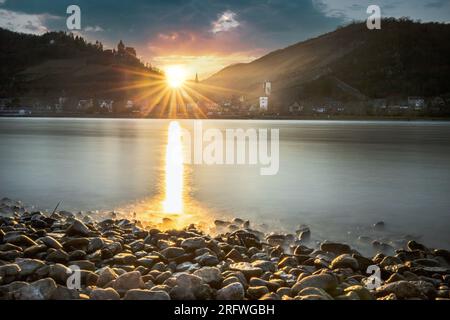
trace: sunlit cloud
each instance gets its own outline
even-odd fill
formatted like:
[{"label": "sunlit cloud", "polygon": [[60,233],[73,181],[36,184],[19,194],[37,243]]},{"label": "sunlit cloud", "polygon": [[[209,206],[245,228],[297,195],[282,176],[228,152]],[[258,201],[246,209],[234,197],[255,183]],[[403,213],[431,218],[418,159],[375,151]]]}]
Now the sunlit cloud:
[{"label": "sunlit cloud", "polygon": [[217,20],[212,23],[212,30],[210,30],[214,33],[224,32],[237,28],[240,24],[236,19],[236,13],[232,11],[228,10],[227,10],[220,15]]},{"label": "sunlit cloud", "polygon": [[59,19],[59,17],[54,16],[47,14],[29,14],[18,12],[2,9],[0,9],[0,27],[8,29],[12,31],[31,34],[42,34],[48,32],[49,30],[46,25],[46,22],[51,19]]},{"label": "sunlit cloud", "polygon": [[89,26],[85,27],[84,31],[85,30],[87,32],[103,32],[104,30],[103,28],[97,25],[95,26]]}]

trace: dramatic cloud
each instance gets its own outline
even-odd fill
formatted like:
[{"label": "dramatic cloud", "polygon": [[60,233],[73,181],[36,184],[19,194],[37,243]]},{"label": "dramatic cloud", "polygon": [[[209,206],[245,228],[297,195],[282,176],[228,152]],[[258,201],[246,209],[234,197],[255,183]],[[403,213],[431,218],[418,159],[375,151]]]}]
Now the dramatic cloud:
[{"label": "dramatic cloud", "polygon": [[238,27],[240,24],[236,19],[236,13],[232,11],[228,10],[227,10],[220,15],[217,20],[212,23],[212,30],[210,30],[214,33],[225,32]]},{"label": "dramatic cloud", "polygon": [[17,32],[33,34],[42,34],[48,31],[46,24],[49,19],[58,19],[50,15],[44,14],[28,14],[2,9],[0,9],[0,27],[8,29]]}]

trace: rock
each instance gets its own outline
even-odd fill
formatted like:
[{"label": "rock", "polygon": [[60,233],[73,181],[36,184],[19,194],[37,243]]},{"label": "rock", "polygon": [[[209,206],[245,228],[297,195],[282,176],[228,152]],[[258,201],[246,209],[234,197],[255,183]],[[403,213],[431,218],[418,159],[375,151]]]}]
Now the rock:
[{"label": "rock", "polygon": [[20,275],[21,277],[25,277],[31,275],[37,271],[35,270],[37,270],[45,265],[43,261],[35,259],[22,258],[18,258],[17,260],[16,258],[16,264],[19,266],[20,270]]},{"label": "rock", "polygon": [[295,284],[292,288],[294,294],[298,294],[302,290],[308,287],[312,287],[322,289],[326,291],[330,291],[334,289],[338,284],[337,280],[334,275],[326,274],[315,275],[307,276],[303,278]]},{"label": "rock", "polygon": [[400,281],[392,283],[386,284],[376,289],[376,297],[382,297],[386,296],[390,294],[394,294],[398,299],[404,299],[418,297],[422,294],[420,291],[414,284],[407,281]]},{"label": "rock", "polygon": [[385,226],[385,223],[382,221],[380,221],[376,223],[373,226],[374,230],[375,230],[379,231],[384,230]]},{"label": "rock", "polygon": [[130,253],[117,253],[113,258],[115,264],[122,265],[135,265],[137,260],[136,256]]},{"label": "rock", "polygon": [[204,284],[202,279],[198,276],[186,273],[182,273],[177,275],[174,280],[176,282],[170,291],[170,297],[175,300],[186,300],[203,299],[207,299],[212,295],[211,289],[208,285]]},{"label": "rock", "polygon": [[423,245],[413,240],[407,243],[407,248],[411,251],[419,250],[420,251],[428,251],[428,249]]},{"label": "rock", "polygon": [[243,300],[245,294],[243,285],[239,282],[235,282],[228,285],[217,291],[217,297],[216,295],[217,300]]},{"label": "rock", "polygon": [[90,239],[87,248],[87,252],[91,253],[101,249],[103,248],[105,244],[103,239],[98,237],[97,237]]},{"label": "rock", "polygon": [[65,233],[69,236],[81,236],[88,237],[90,234],[90,229],[81,221],[75,218],[72,223],[67,229]]},{"label": "rock", "polygon": [[233,247],[233,249],[229,251],[227,255],[225,257],[226,259],[230,259],[234,261],[235,262],[240,262],[244,261],[244,259],[241,253],[235,249]]},{"label": "rock", "polygon": [[66,284],[68,278],[73,272],[72,270],[64,265],[58,263],[56,264],[50,265],[49,268],[48,276],[54,280],[58,283],[63,285],[67,285]]},{"label": "rock", "polygon": [[89,244],[89,239],[84,237],[77,237],[79,238],[74,238],[66,239],[63,243],[63,248],[68,251],[78,250],[86,250]]},{"label": "rock", "polygon": [[257,260],[255,261],[254,261],[250,264],[254,267],[259,268],[263,270],[263,272],[274,272],[278,269],[277,268],[276,264],[270,261],[264,260]]},{"label": "rock", "polygon": [[198,237],[191,237],[193,238],[188,238],[183,240],[181,243],[181,247],[187,251],[193,251],[201,248],[205,248],[206,246],[206,242],[204,238]]},{"label": "rock", "polygon": [[355,292],[359,297],[360,300],[374,300],[374,298],[373,296],[368,289],[360,285],[356,285],[345,288],[344,291],[346,293],[351,292]]},{"label": "rock", "polygon": [[49,300],[52,296],[54,292],[57,288],[57,286],[54,280],[50,278],[45,278],[32,283],[28,285],[21,288],[13,293],[15,299],[20,300]]},{"label": "rock", "polygon": [[215,267],[204,267],[196,271],[192,274],[199,277],[203,280],[204,283],[208,284],[213,287],[218,287],[222,281],[223,278],[221,273],[219,269]]},{"label": "rock", "polygon": [[348,245],[339,243],[329,242],[323,242],[320,246],[320,250],[333,253],[337,255],[345,254],[349,254],[351,253],[351,249]]},{"label": "rock", "polygon": [[46,261],[50,262],[61,263],[66,263],[69,259],[69,255],[65,251],[61,249],[57,249],[49,253],[46,258]]},{"label": "rock", "polygon": [[310,287],[309,287],[302,289],[298,294],[298,296],[312,296],[312,295],[316,296],[320,296],[323,297],[319,300],[333,300],[333,298],[324,290],[320,288]]},{"label": "rock", "polygon": [[0,251],[0,260],[8,261],[12,261],[15,260],[15,259],[23,256],[23,252],[16,250],[10,250],[6,251]]},{"label": "rock", "polygon": [[400,264],[403,262],[397,257],[387,256],[385,257],[384,257],[382,261],[378,264],[383,268],[387,266]]},{"label": "rock", "polygon": [[38,241],[43,243],[44,244],[49,248],[60,249],[62,249],[62,247],[61,243],[52,237],[50,236],[46,236],[38,239]]},{"label": "rock", "polygon": [[170,297],[168,293],[164,291],[154,291],[139,289],[132,289],[127,292],[124,298],[124,300],[170,300]]},{"label": "rock", "polygon": [[219,260],[216,256],[211,254],[206,253],[196,258],[195,261],[199,263],[202,266],[217,266],[215,265],[219,264]]},{"label": "rock", "polygon": [[437,291],[434,285],[429,282],[425,281],[412,281],[411,283],[415,285],[418,290],[425,296],[430,299],[434,299],[437,295]]},{"label": "rock", "polygon": [[96,288],[90,292],[90,298],[93,300],[120,300],[120,296],[118,292],[112,288],[105,288],[107,289],[100,288]]},{"label": "rock", "polygon": [[7,265],[0,266],[0,277],[6,277],[15,276],[19,275],[19,274],[21,270],[18,264],[5,264]]},{"label": "rock", "polygon": [[121,295],[125,294],[128,290],[135,289],[139,289],[144,288],[145,285],[141,277],[141,274],[137,271],[131,271],[133,272],[128,272],[121,275],[115,280],[114,279],[113,288]]},{"label": "rock", "polygon": [[359,265],[357,260],[351,256],[347,254],[342,254],[337,257],[332,261],[330,265],[331,269],[344,268],[350,268],[354,270],[358,270],[359,269]]},{"label": "rock", "polygon": [[230,265],[230,270],[242,272],[247,279],[249,279],[252,277],[259,277],[262,275],[263,271],[261,268],[255,267],[250,264],[252,263],[245,262],[241,262],[239,263],[235,263]]},{"label": "rock", "polygon": [[183,248],[175,247],[169,247],[161,251],[161,254],[168,259],[171,259],[179,257],[185,254],[185,250]]},{"label": "rock", "polygon": [[284,257],[278,264],[278,268],[290,267],[293,268],[297,266],[298,264],[298,262],[296,258],[292,257]]},{"label": "rock", "polygon": [[13,232],[7,232],[3,237],[3,241],[7,243],[14,244],[21,246],[27,246],[27,247],[36,245],[37,243],[27,236],[22,234],[20,234]]},{"label": "rock", "polygon": [[253,299],[253,300],[258,299],[268,293],[269,293],[269,289],[267,287],[263,286],[256,286],[254,287],[249,287],[247,290],[247,294],[248,298]]},{"label": "rock", "polygon": [[97,281],[97,286],[103,288],[112,281],[118,278],[118,276],[114,270],[109,267],[105,267],[97,271],[99,275],[99,277]]},{"label": "rock", "polygon": [[34,257],[39,253],[48,251],[47,250],[47,246],[43,244],[39,244],[28,247],[24,251],[24,256],[27,257]]},{"label": "rock", "polygon": [[79,260],[75,261],[70,261],[69,264],[71,265],[75,265],[79,267],[80,269],[85,270],[91,271],[95,271],[96,268],[94,263],[90,261],[86,260]]}]

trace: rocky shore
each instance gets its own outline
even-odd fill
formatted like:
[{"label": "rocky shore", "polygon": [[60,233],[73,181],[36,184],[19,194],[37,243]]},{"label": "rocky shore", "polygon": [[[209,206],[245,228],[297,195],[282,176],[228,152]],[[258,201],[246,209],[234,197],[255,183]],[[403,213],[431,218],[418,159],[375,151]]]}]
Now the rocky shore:
[{"label": "rocky shore", "polygon": [[[113,213],[101,219],[95,219],[88,215],[63,211],[48,213],[28,211],[20,202],[3,199],[0,204],[0,299],[13,300],[56,300],[79,299],[110,300],[199,300],[206,299],[229,300],[393,300],[397,299],[450,300],[450,251],[428,248],[413,240],[391,254],[382,253],[384,249],[371,258],[365,257],[347,244],[326,241],[313,248],[308,245],[311,232],[307,226],[300,228],[296,234],[268,234],[254,229],[248,220],[214,221],[216,233],[207,234],[193,224],[182,229],[166,228],[145,225],[133,218],[122,218]],[[368,266],[379,271],[380,284],[367,272]],[[80,289],[71,288],[78,283],[74,274],[79,274]]]}]

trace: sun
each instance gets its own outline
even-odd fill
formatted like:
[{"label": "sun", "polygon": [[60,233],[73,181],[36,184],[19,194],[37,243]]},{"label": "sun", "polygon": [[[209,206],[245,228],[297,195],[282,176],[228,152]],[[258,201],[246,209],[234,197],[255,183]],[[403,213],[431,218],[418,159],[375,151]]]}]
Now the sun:
[{"label": "sun", "polygon": [[184,83],[186,79],[186,70],[181,66],[170,66],[166,68],[165,74],[166,76],[166,80],[168,84],[171,88],[177,88],[181,87]]}]

